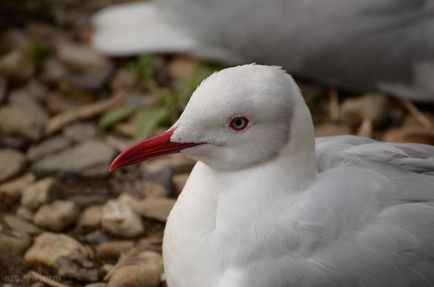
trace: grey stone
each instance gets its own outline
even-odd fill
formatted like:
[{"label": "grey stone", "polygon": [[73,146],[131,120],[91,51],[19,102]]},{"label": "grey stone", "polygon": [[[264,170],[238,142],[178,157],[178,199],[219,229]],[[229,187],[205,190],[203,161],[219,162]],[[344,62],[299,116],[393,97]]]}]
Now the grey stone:
[{"label": "grey stone", "polygon": [[[85,172],[89,171],[92,175],[96,174],[91,172],[97,169],[101,173],[107,174],[106,168],[114,157],[114,149],[108,145],[100,141],[88,141],[90,142],[85,142],[56,154],[48,156],[36,162],[32,165],[32,169],[37,173],[50,174],[63,174],[61,173],[81,175],[83,176],[90,175]],[[104,171],[100,168],[104,167]]]},{"label": "grey stone", "polygon": [[33,219],[33,222],[40,227],[48,229],[52,231],[60,231],[73,224],[74,224],[78,217],[79,213],[78,207],[72,202],[66,201],[57,200],[52,203],[41,206],[36,213]]},{"label": "grey stone", "polygon": [[65,128],[64,128],[63,132],[64,136],[73,141],[79,143],[77,142],[82,142],[92,140],[95,138],[97,131],[95,125],[90,123],[77,123],[72,125]]},{"label": "grey stone", "polygon": [[24,156],[21,152],[11,149],[2,149],[0,152],[0,182],[10,178],[16,175],[22,171],[25,165],[26,161]]},{"label": "grey stone", "polygon": [[44,109],[40,105],[33,101],[24,102],[18,101],[0,108],[0,132],[8,134],[22,136],[31,140],[37,140],[41,138],[48,120],[48,115]]},{"label": "grey stone", "polygon": [[71,140],[66,137],[62,136],[56,136],[49,138],[46,140],[37,145],[30,148],[27,153],[27,158],[31,161],[33,161],[42,158],[42,157],[56,153],[66,148],[71,145]]}]

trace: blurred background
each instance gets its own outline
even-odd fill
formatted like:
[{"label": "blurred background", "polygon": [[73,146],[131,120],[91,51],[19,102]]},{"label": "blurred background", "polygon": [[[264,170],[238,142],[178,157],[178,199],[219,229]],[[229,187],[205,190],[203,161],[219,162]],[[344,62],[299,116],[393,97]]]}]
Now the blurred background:
[{"label": "blurred background", "polygon": [[[110,174],[106,169],[115,155],[137,140],[165,130],[178,118],[195,87],[208,75],[225,67],[222,63],[202,60],[182,53],[147,53],[124,57],[110,57],[97,52],[90,44],[94,29],[90,21],[95,12],[107,6],[125,1],[103,0],[82,1],[76,0],[1,0],[0,5],[0,274],[1,286],[164,286],[161,256],[161,243],[165,219],[182,189],[194,162],[179,155],[169,156]],[[413,142],[434,144],[434,110],[432,105],[415,103],[376,91],[351,93],[345,90],[296,77],[313,116],[317,136],[353,134],[391,142]]]}]

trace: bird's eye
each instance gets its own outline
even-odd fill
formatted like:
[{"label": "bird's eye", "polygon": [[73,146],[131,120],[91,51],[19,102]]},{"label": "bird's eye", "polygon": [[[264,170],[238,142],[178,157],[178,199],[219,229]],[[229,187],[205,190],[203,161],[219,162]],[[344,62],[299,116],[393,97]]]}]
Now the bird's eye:
[{"label": "bird's eye", "polygon": [[248,126],[249,122],[248,118],[244,116],[236,116],[232,118],[229,125],[232,129],[236,131],[240,131],[244,129]]}]

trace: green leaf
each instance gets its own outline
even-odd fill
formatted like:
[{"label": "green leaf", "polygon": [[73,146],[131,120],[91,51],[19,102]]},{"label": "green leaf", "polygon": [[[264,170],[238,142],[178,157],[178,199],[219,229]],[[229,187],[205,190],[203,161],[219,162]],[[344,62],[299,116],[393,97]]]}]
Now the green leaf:
[{"label": "green leaf", "polygon": [[117,123],[129,117],[134,113],[136,109],[135,107],[127,106],[122,106],[120,107],[116,107],[111,109],[103,114],[100,118],[98,125],[100,128],[104,129],[108,128]]},{"label": "green leaf", "polygon": [[136,77],[139,81],[146,84],[150,90],[157,88],[157,84],[153,76],[154,74],[154,57],[151,55],[144,55],[140,56],[134,61],[129,64],[129,68],[132,70]]},{"label": "green leaf", "polygon": [[150,136],[160,124],[160,122],[166,118],[169,112],[167,108],[152,107],[149,107],[138,110],[136,113],[134,119],[136,127],[136,139],[142,139]]},{"label": "green leaf", "polygon": [[48,49],[42,40],[38,39],[34,39],[31,43],[30,46],[27,50],[27,54],[31,60],[36,61],[41,61],[45,59],[49,54],[49,50]]}]

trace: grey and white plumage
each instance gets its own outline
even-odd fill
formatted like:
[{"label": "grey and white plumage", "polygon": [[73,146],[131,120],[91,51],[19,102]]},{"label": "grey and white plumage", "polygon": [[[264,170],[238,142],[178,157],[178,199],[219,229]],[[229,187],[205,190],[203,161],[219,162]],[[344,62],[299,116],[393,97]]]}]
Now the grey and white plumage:
[{"label": "grey and white plumage", "polygon": [[[163,241],[163,255],[167,282],[170,287],[208,286],[213,287],[261,287],[320,286],[324,287],[375,286],[423,287],[434,286],[434,147],[420,144],[390,144],[353,136],[342,136],[315,139],[311,115],[294,80],[279,67],[244,65],[223,70],[210,76],[195,91],[180,118],[166,133],[141,142],[122,153],[112,164],[112,169],[133,164],[151,157],[172,152],[179,152],[198,161],[168,218]],[[234,119],[245,119],[234,126]]]},{"label": "grey and white plumage", "polygon": [[94,43],[98,49],[115,54],[125,54],[150,51],[178,51],[230,62],[237,61],[253,61],[284,66],[289,72],[353,90],[379,89],[400,96],[422,101],[434,101],[434,13],[434,0],[389,0],[379,1],[335,0],[331,1],[311,0],[206,0],[158,0],[154,3],[136,4],[120,7],[113,7],[101,12],[95,19],[96,33]]}]

